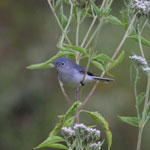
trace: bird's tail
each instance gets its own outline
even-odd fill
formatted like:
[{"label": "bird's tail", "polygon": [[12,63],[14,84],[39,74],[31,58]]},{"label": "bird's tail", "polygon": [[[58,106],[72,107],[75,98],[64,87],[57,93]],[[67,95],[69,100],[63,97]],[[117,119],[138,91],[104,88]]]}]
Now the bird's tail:
[{"label": "bird's tail", "polygon": [[115,80],[110,78],[105,78],[96,76],[94,76],[94,79],[104,82],[109,82]]}]

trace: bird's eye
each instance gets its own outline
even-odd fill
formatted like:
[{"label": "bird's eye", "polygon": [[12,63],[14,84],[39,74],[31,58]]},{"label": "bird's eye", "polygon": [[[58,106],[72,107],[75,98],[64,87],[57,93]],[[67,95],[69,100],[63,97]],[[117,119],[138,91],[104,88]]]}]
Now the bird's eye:
[{"label": "bird's eye", "polygon": [[63,62],[61,63],[62,67],[65,63]]}]

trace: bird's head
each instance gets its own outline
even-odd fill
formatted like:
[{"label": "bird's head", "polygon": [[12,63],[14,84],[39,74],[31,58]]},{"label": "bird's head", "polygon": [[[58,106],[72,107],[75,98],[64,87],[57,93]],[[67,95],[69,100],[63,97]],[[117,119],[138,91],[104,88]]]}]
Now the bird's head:
[{"label": "bird's head", "polygon": [[71,66],[71,62],[68,58],[64,57],[62,57],[57,59],[56,59],[54,63],[55,68],[59,71],[60,71],[64,70],[69,69],[70,64]]}]

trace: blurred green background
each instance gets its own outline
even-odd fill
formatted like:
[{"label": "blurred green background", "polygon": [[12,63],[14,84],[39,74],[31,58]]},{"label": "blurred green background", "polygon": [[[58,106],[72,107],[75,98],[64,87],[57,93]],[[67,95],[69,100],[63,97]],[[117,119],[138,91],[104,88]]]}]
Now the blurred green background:
[{"label": "blurred green background", "polygon": [[[58,121],[57,116],[64,114],[69,107],[62,94],[56,76],[56,72],[54,69],[36,70],[29,71],[25,67],[31,64],[43,62],[55,54],[58,50],[56,46],[61,32],[51,11],[50,10],[46,0],[1,0],[0,3],[0,150],[30,150],[32,149],[46,139],[49,133]],[[128,56],[132,55],[132,51],[139,53],[137,43],[131,40],[127,40],[122,49],[126,50],[126,56],[122,63],[110,72],[114,75],[115,82],[108,84],[100,84],[92,97],[86,106],[86,109],[93,111],[98,111],[108,120],[113,136],[112,150],[132,150],[136,149],[137,133],[137,128],[121,123],[117,118],[118,115],[127,116],[135,116],[135,102],[133,92],[133,88],[130,83],[129,74],[129,66],[130,64]],[[124,31],[123,27],[108,24],[103,27],[97,47],[100,51],[98,52],[107,54],[111,56],[122,38]],[[142,150],[150,150],[150,123],[149,121],[144,130],[142,145]],[[121,18],[120,12],[122,7],[124,7],[123,1],[115,0],[112,6],[112,14],[120,18]],[[86,124],[86,125],[95,124],[87,115],[81,115],[80,121]],[[145,91],[146,79],[144,76],[138,86],[139,87],[138,91]],[[83,25],[81,29],[82,34],[84,35],[91,21],[87,20]],[[150,61],[150,47],[144,47],[147,60]],[[89,84],[84,89],[83,98],[86,96],[93,84]],[[67,88],[67,91],[72,99],[74,98],[74,91]],[[145,33],[145,37],[150,40],[150,30]],[[90,68],[95,74],[99,74],[96,68]],[[71,39],[74,39],[74,30],[70,33]],[[104,143],[103,149],[107,149],[107,142]],[[106,136],[102,133],[102,139]]]}]

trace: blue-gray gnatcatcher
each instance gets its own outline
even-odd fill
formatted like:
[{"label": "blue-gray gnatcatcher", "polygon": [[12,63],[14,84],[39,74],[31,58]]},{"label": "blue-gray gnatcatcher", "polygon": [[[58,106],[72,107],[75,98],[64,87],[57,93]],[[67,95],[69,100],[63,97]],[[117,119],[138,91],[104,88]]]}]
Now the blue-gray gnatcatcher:
[{"label": "blue-gray gnatcatcher", "polygon": [[83,78],[85,74],[85,69],[79,65],[69,60],[68,58],[63,57],[58,59],[54,62],[54,65],[57,70],[58,75],[58,79],[65,85],[67,85],[71,87],[77,88],[84,85],[85,84],[94,81],[92,80],[97,80],[105,82],[109,82],[113,80],[114,79],[99,77],[94,75],[90,72],[87,72],[86,76],[85,77],[84,81],[83,83]]}]

